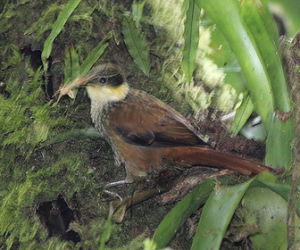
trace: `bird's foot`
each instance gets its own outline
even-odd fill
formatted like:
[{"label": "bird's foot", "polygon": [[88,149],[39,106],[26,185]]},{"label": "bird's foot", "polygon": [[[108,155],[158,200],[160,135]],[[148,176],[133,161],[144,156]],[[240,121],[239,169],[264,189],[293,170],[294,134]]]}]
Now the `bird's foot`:
[{"label": "bird's foot", "polygon": [[103,194],[104,193],[115,198],[118,198],[121,202],[123,199],[118,193],[107,190],[103,190]]},{"label": "bird's foot", "polygon": [[105,185],[105,189],[113,187],[120,185],[132,183],[132,182],[129,181],[125,179],[126,180],[122,180],[109,183]]},{"label": "bird's foot", "polygon": [[114,182],[109,183],[104,186],[104,188],[103,193],[108,194],[108,195],[113,197],[116,198],[120,199],[121,202],[123,199],[118,193],[111,191],[108,190],[109,188],[125,184],[132,183],[132,182],[125,179],[126,180],[122,180]]}]

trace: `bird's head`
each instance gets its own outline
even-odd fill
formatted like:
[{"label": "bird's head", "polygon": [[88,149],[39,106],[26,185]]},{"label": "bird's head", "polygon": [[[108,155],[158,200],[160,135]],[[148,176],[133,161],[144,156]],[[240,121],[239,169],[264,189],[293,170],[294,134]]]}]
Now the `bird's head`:
[{"label": "bird's head", "polygon": [[83,85],[85,85],[87,89],[88,94],[92,102],[100,102],[104,104],[106,103],[120,101],[124,99],[128,95],[129,87],[119,67],[113,64],[103,64],[93,68],[87,76],[82,78]]},{"label": "bird's head", "polygon": [[111,64],[103,64],[93,68],[86,77],[80,76],[76,79],[70,84],[64,86],[59,89],[59,93],[58,102],[61,98],[61,97],[68,94],[71,98],[75,98],[74,97],[73,89],[84,86],[86,87],[93,106],[95,103],[97,106],[106,104],[111,102],[115,102],[123,100],[127,96],[129,89],[129,87],[119,67],[115,65]]}]

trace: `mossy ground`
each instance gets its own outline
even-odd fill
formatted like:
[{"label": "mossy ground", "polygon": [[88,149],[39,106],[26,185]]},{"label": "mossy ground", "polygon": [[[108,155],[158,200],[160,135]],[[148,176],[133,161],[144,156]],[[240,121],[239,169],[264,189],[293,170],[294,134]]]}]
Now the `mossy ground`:
[{"label": "mossy ground", "polygon": [[[55,41],[51,55],[52,63],[50,71],[45,75],[40,68],[41,64],[39,56],[46,38],[62,6],[67,1],[7,1],[6,5],[1,6],[0,33],[0,81],[5,83],[7,87],[0,96],[0,207],[0,249],[64,249],[68,248],[97,249],[100,245],[101,238],[108,213],[108,204],[101,196],[102,187],[106,182],[124,179],[125,171],[114,166],[112,152],[108,145],[102,140],[90,138],[66,138],[61,142],[42,147],[42,143],[74,129],[92,127],[89,111],[89,101],[84,91],[79,91],[77,98],[73,104],[65,98],[56,107],[51,97],[63,82],[65,50],[67,46],[74,46],[82,60],[108,32],[113,31],[115,35],[101,60],[105,62],[116,62],[121,65],[132,85],[144,89],[166,101],[171,101],[168,89],[160,84],[162,78],[158,74],[161,70],[158,66],[163,59],[153,55],[152,61],[155,66],[151,71],[152,77],[146,78],[135,66],[123,42],[117,45],[115,40],[121,36],[119,22],[117,15],[118,10],[111,1],[105,1],[107,9],[99,8],[98,1],[90,0],[81,2]],[[107,248],[140,249],[144,238],[150,236],[170,207],[157,206],[154,198],[130,209],[130,214],[121,225],[114,224]],[[56,220],[65,220],[59,199],[63,199],[72,212],[72,220],[55,229],[48,226]],[[81,240],[76,243],[64,236],[72,229]],[[179,237],[174,244],[176,249],[186,249],[184,237]],[[37,212],[44,203],[49,205],[47,219]],[[131,1],[122,1],[121,10],[131,7]]]}]

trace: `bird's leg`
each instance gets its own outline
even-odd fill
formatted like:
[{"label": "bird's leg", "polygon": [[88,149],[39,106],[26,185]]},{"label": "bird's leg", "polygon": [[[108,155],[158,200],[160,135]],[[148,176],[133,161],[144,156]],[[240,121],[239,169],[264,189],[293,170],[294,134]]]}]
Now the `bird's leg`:
[{"label": "bird's leg", "polygon": [[130,181],[126,179],[124,180],[122,180],[109,183],[105,185],[105,189],[120,185],[127,184],[133,183],[131,182],[133,181]]},{"label": "bird's leg", "polygon": [[[106,189],[109,188],[116,186],[127,184],[133,183],[134,181],[134,180],[132,176],[129,171],[125,168],[126,172],[126,178],[123,180],[113,182],[106,184],[104,188]],[[120,163],[122,164],[120,165],[125,167],[125,163]]]},{"label": "bird's leg", "polygon": [[106,190],[112,187],[119,186],[117,185],[129,184],[133,182],[134,181],[130,178],[125,178],[127,179],[122,180],[109,183],[104,186],[104,190],[103,192],[109,195],[116,197],[122,201],[123,200],[121,196],[117,193],[112,191]]},{"label": "bird's leg", "polygon": [[103,193],[105,193],[113,197],[115,197],[119,199],[121,202],[123,199],[118,193],[110,191],[105,189],[104,191],[103,189]]}]

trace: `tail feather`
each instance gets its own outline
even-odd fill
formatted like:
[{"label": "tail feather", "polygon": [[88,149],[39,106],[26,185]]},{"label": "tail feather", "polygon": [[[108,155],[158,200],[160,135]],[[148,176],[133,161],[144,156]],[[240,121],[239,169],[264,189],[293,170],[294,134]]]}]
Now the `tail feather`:
[{"label": "tail feather", "polygon": [[260,173],[264,171],[270,171],[271,169],[263,164],[252,160],[247,159],[231,154],[217,151],[213,149],[205,147],[176,147],[172,148],[166,148],[165,155],[164,157],[178,163],[183,166],[204,165],[215,167],[219,167],[236,171],[242,174],[247,175],[256,174]]}]

